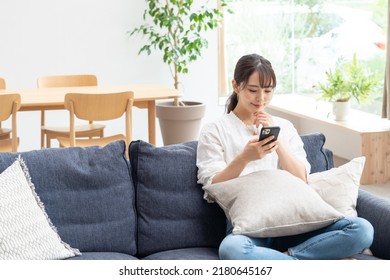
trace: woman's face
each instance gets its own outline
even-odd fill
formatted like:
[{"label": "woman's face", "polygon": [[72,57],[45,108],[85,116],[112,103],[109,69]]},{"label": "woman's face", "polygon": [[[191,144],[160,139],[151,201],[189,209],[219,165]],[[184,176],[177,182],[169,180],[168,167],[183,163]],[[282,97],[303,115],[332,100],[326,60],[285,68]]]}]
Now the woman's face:
[{"label": "woman's face", "polygon": [[270,102],[272,100],[274,88],[271,86],[266,88],[262,88],[260,84],[259,76],[259,72],[254,72],[249,78],[247,83],[244,87],[243,84],[237,85],[234,79],[233,82],[233,88],[238,95],[238,102],[237,106],[240,110],[244,110],[251,114],[258,111],[262,111]]}]

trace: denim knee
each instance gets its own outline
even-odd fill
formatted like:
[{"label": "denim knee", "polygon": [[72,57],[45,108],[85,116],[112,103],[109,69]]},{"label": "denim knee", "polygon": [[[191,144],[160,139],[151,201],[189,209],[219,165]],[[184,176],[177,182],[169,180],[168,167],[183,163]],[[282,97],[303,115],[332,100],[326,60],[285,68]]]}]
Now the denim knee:
[{"label": "denim knee", "polygon": [[225,259],[239,259],[240,255],[248,253],[246,250],[253,246],[250,241],[246,236],[242,235],[235,235],[229,234],[224,238],[219,247],[219,255],[220,259],[224,260]]},{"label": "denim knee", "polygon": [[372,244],[374,236],[374,229],[370,222],[365,219],[358,217],[352,219],[348,218],[349,219],[354,223],[357,228],[357,239],[360,240],[361,249],[363,250],[370,247]]},{"label": "denim knee", "polygon": [[231,260],[291,260],[295,258],[271,248],[272,239],[268,238],[252,238],[247,236],[241,235],[235,235],[231,234],[226,236],[220,245],[219,250],[219,256],[222,260],[226,259]]}]

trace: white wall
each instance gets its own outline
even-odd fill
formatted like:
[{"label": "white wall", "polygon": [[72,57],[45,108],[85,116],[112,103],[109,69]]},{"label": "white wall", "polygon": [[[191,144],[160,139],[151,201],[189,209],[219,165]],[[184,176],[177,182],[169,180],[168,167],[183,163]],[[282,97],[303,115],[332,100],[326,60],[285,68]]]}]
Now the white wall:
[{"label": "white wall", "polygon": [[[146,1],[112,0],[0,0],[0,76],[5,78],[9,89],[35,88],[37,78],[42,75],[54,75],[88,73],[97,74],[99,85],[150,84],[174,85],[169,70],[162,60],[160,53],[154,53],[150,56],[142,55],[138,56],[138,50],[144,41],[140,36],[128,38],[127,31],[141,24],[143,20],[142,16]],[[207,103],[205,122],[223,113],[223,107],[217,105],[217,31],[210,31],[207,35],[209,46],[205,51],[202,59],[191,64],[188,75],[182,77],[182,83],[186,100],[195,100]],[[40,149],[40,112],[19,112],[18,117],[18,132],[21,139],[19,151]],[[133,130],[134,139],[141,139],[147,141],[147,116],[145,110],[134,109]],[[47,122],[51,125],[62,125],[68,123],[68,114],[64,111],[53,111],[48,113]],[[107,134],[122,130],[122,121],[109,125]],[[157,145],[162,145],[161,135],[157,124]]]}]

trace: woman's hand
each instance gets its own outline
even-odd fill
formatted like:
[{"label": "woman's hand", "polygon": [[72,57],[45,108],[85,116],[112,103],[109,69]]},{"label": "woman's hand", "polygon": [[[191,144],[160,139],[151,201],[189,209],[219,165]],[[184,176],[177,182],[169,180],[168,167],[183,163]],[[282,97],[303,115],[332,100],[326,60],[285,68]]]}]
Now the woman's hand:
[{"label": "woman's hand", "polygon": [[253,122],[254,125],[255,123],[256,127],[259,127],[260,123],[262,126],[272,126],[273,124],[273,119],[271,115],[263,111],[258,111],[253,114],[254,121]]},{"label": "woman's hand", "polygon": [[213,177],[212,183],[216,183],[226,181],[238,177],[244,169],[246,165],[252,161],[260,159],[278,149],[278,140],[271,143],[267,143],[275,136],[271,136],[259,142],[257,137],[250,140],[236,157],[229,163],[227,167]]},{"label": "woman's hand", "polygon": [[250,140],[246,145],[242,151],[238,156],[239,157],[247,164],[252,161],[260,159],[271,153],[277,149],[278,147],[278,142],[277,140],[271,143],[268,143],[275,138],[273,137],[275,136],[271,136],[259,142],[257,137]]}]

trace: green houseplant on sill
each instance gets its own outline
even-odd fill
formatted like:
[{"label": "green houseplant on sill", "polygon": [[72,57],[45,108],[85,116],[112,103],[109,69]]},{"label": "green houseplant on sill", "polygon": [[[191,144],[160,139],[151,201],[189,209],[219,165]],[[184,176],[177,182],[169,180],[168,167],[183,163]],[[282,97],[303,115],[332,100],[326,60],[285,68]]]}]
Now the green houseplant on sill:
[{"label": "green houseplant on sill", "polygon": [[[202,50],[208,46],[208,41],[203,37],[208,30],[216,29],[219,25],[223,17],[223,10],[227,5],[225,0],[218,0],[219,7],[209,7],[208,0],[203,4],[199,1],[187,0],[147,0],[147,5],[143,16],[145,23],[128,32],[131,37],[135,34],[140,34],[147,38],[148,43],[142,46],[138,54],[145,53],[149,55],[154,50],[162,52],[163,61],[169,66],[173,79],[175,88],[179,89],[180,82],[179,78],[179,74],[188,74],[188,63],[196,60],[201,57]],[[159,119],[164,145],[184,142],[196,139],[199,133],[201,121],[205,112],[205,105],[198,102],[182,101],[176,98],[173,103],[158,103],[156,109],[156,114]]]},{"label": "green houseplant on sill", "polygon": [[336,121],[344,121],[348,119],[350,108],[350,103],[351,99],[355,99],[359,103],[365,103],[369,101],[372,92],[379,83],[379,79],[377,75],[371,71],[357,60],[356,54],[353,54],[352,60],[350,62],[346,62],[343,58],[338,59],[335,69],[330,69],[325,73],[327,80],[325,84],[320,83],[319,85],[321,90],[321,99],[332,102],[333,108],[333,112]]}]

